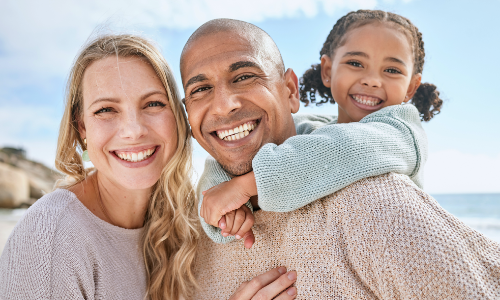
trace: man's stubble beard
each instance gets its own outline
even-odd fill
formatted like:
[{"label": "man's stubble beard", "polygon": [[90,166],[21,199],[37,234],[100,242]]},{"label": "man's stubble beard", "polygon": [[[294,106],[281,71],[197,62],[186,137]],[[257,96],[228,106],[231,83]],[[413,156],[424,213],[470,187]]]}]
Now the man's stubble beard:
[{"label": "man's stubble beard", "polygon": [[241,164],[234,165],[230,165],[222,164],[221,165],[225,172],[226,172],[232,177],[240,176],[252,171],[252,159],[248,161]]}]

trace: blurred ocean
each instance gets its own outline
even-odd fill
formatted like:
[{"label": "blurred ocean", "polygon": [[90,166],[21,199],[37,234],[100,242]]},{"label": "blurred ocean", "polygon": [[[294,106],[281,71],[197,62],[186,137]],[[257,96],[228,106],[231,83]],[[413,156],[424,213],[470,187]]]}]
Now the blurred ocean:
[{"label": "blurred ocean", "polygon": [[[500,244],[500,194],[452,194],[446,195],[442,194],[440,195],[432,195],[440,204],[446,210],[456,216],[466,224],[472,228]],[[0,254],[3,249],[5,243],[11,231],[27,209],[0,209]]]},{"label": "blurred ocean", "polygon": [[500,194],[443,194],[439,195],[432,195],[444,209],[457,217],[470,227],[490,238],[500,243]]}]

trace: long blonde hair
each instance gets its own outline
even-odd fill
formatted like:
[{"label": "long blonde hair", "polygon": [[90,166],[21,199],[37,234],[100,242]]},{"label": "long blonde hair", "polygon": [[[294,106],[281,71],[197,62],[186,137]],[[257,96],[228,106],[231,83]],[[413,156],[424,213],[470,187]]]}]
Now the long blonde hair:
[{"label": "long blonde hair", "polygon": [[138,57],[145,60],[151,65],[162,82],[167,93],[170,106],[175,116],[178,139],[177,149],[172,158],[164,168],[157,183],[153,187],[144,225],[143,252],[148,278],[148,298],[153,300],[162,299],[177,299],[181,296],[189,299],[196,284],[192,269],[199,233],[197,226],[197,213],[194,194],[190,179],[192,150],[189,126],[180,99],[175,80],[167,63],[157,48],[149,41],[139,36],[127,34],[113,35],[107,34],[91,41],[85,46],[75,61],[68,80],[65,111],[61,122],[55,163],[56,168],[73,179],[71,183],[67,182],[61,186],[67,188],[84,180],[90,171],[84,167],[80,153],[86,148],[78,131],[78,123],[82,116],[82,81],[86,68],[93,62],[114,55],[122,57]]}]

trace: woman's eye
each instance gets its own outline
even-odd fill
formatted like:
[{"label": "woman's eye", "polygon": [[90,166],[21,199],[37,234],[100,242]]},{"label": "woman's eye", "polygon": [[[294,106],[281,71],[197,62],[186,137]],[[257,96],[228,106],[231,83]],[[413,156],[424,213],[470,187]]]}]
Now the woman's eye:
[{"label": "woman's eye", "polygon": [[104,107],[100,109],[93,114],[97,114],[95,115],[102,113],[111,112],[112,110],[113,109],[108,107]]},{"label": "woman's eye", "polygon": [[243,75],[237,78],[236,79],[234,82],[239,82],[247,79],[250,78],[255,77],[252,75]]},{"label": "woman's eye", "polygon": [[362,64],[356,61],[349,61],[346,63],[355,67],[362,67]]},{"label": "woman's eye", "polygon": [[385,71],[392,74],[401,74],[402,72],[397,69],[393,68],[390,68]]},{"label": "woman's eye", "polygon": [[164,103],[157,101],[153,102],[148,103],[147,107],[164,107],[165,105]]}]

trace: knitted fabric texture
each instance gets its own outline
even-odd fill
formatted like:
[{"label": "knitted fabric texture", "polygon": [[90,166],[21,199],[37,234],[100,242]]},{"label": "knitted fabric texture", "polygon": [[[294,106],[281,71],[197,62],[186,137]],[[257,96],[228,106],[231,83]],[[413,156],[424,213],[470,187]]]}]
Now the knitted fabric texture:
[{"label": "knitted fabric texture", "polygon": [[455,217],[444,210],[434,199],[423,192],[405,175],[391,173],[363,179],[331,195],[316,201],[296,211],[283,213],[256,211],[254,230],[256,241],[251,249],[245,249],[241,241],[224,244],[216,244],[203,234],[200,242],[195,271],[200,287],[194,299],[228,299],[241,283],[278,266],[297,271],[297,299],[500,299],[500,245],[468,227]]},{"label": "knitted fabric texture", "polygon": [[141,248],[141,236],[143,229],[126,229],[114,226],[98,218],[85,207],[71,191],[59,189],[44,196],[30,207],[11,233],[0,259],[0,299],[134,299],[143,300],[146,294],[146,273]]},{"label": "knitted fabric texture", "polygon": [[[393,105],[370,114],[357,123],[337,124],[337,116],[305,115],[293,115],[298,136],[293,136],[280,145],[270,143],[263,146],[254,158],[252,163],[257,185],[259,206],[264,211],[287,212],[295,210],[320,198],[331,194],[361,179],[392,172],[408,175],[421,188],[423,181],[423,167],[427,158],[427,139],[421,124],[418,110],[412,105]],[[200,208],[203,198],[201,192],[230,179],[217,162],[212,158],[207,158],[204,172],[200,179],[197,192]],[[235,237],[222,237],[219,228],[209,225],[201,217],[201,222],[205,231],[215,242],[224,243],[233,241]]]}]

